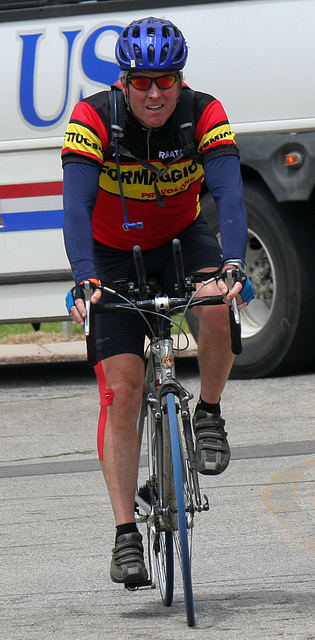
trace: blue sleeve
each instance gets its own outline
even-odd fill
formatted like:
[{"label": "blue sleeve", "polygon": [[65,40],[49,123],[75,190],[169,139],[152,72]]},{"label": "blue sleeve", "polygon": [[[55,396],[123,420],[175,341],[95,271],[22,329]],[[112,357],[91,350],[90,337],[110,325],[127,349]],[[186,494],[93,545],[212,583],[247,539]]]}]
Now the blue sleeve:
[{"label": "blue sleeve", "polygon": [[98,278],[94,260],[92,225],[92,215],[94,206],[98,195],[99,179],[99,169],[93,166],[74,162],[65,164],[64,171],[64,223],[63,228],[66,251],[72,268],[73,277],[76,283],[78,283],[88,278]]},{"label": "blue sleeve", "polygon": [[243,187],[239,159],[235,156],[224,156],[212,159],[205,163],[204,168],[206,184],[215,201],[218,213],[223,253],[223,260],[230,258],[236,258],[245,260],[247,241],[247,216],[243,199]]}]

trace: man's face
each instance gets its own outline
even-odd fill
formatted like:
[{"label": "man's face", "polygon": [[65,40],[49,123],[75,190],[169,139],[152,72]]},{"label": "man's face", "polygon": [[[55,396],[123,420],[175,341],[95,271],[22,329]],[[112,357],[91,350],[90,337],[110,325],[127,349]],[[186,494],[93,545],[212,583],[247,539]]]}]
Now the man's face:
[{"label": "man's face", "polygon": [[[176,107],[181,87],[181,74],[175,74],[176,80],[172,87],[165,89],[159,88],[155,82],[152,82],[150,87],[144,91],[136,88],[123,77],[122,80],[122,87],[123,93],[129,100],[130,107],[134,115],[148,128],[162,127],[174,111]],[[158,71],[154,72],[142,72],[132,72],[131,78],[157,78],[173,76],[173,73],[162,72]]]}]

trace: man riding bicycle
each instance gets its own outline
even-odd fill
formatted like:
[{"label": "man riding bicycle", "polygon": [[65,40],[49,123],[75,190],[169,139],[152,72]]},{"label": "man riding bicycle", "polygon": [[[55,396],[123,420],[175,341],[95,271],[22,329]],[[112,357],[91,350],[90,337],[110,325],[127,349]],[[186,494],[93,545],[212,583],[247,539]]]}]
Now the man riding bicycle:
[{"label": "man riding bicycle", "polygon": [[[183,81],[182,71],[187,59],[188,49],[182,32],[171,21],[151,17],[134,21],[123,30],[116,44],[116,57],[121,73],[116,89],[122,96],[124,126],[120,123],[123,139],[119,159],[110,151],[112,114],[111,91],[104,91],[83,100],[75,106],[66,134],[62,155],[64,171],[64,234],[66,248],[76,285],[76,296],[67,303],[72,319],[83,326],[86,312],[80,283],[89,279],[95,289],[90,302],[94,304],[101,298],[100,282],[125,278],[136,281],[132,250],[135,244],[141,245],[147,276],[158,278],[165,294],[174,295],[175,272],[173,263],[171,242],[174,237],[180,238],[186,277],[195,271],[207,272],[230,267],[244,274],[247,237],[247,225],[243,197],[238,150],[225,112],[220,102],[210,95],[189,89]],[[98,428],[98,448],[101,465],[111,500],[116,523],[116,537],[110,573],[114,582],[137,585],[147,579],[141,536],[134,521],[134,504],[139,456],[136,423],[143,390],[145,325],[138,313],[96,315],[96,348],[95,369],[99,386],[101,407]],[[230,451],[220,409],[220,398],[232,366],[228,307],[235,296],[241,309],[253,296],[250,281],[236,282],[230,292],[224,279],[204,286],[200,295],[223,294],[227,304],[216,307],[201,307],[195,310],[199,320],[199,338],[198,342],[201,390],[193,419],[198,470],[204,474],[220,474],[229,465]],[[215,200],[219,216],[222,250],[200,212],[199,195],[203,179]],[[180,111],[188,95],[192,96],[190,119],[193,123],[196,145],[185,148],[179,127]],[[122,182],[124,209],[121,202],[118,173]]]}]

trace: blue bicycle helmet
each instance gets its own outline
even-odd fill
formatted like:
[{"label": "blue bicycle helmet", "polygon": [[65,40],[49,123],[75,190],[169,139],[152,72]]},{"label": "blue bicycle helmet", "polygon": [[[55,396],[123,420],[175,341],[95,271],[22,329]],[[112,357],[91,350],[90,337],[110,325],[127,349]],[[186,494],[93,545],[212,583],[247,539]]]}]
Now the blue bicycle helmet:
[{"label": "blue bicycle helmet", "polygon": [[149,17],[139,20],[135,20],[123,30],[118,39],[115,52],[117,61],[121,70],[132,70],[132,69],[145,71],[156,70],[171,71],[183,69],[187,60],[188,50],[186,42],[182,33],[171,21],[153,17]]}]

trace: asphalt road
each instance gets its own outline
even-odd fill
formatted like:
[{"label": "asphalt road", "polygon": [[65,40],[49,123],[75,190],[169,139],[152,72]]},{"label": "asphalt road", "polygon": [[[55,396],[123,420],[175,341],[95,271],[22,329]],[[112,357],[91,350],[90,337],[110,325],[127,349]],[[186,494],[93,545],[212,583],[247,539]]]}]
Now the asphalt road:
[{"label": "asphalt road", "polygon": [[[181,584],[177,580],[174,603],[170,608],[163,607],[157,589],[129,593],[109,580],[109,566],[114,535],[114,525],[108,498],[96,455],[96,428],[98,412],[98,394],[93,373],[83,362],[75,364],[7,366],[0,368],[0,391],[1,439],[0,470],[1,544],[0,627],[2,640],[134,640],[177,640],[197,638],[204,640],[274,640],[278,639],[315,640],[315,407],[314,396],[315,374],[272,379],[228,382],[222,401],[222,405],[232,451],[232,460],[226,472],[217,478],[202,477],[202,486],[210,501],[210,512],[197,515],[193,547],[193,576],[197,626],[189,630],[186,625]],[[177,366],[185,385],[198,394],[197,368],[194,359],[184,358]]]}]

